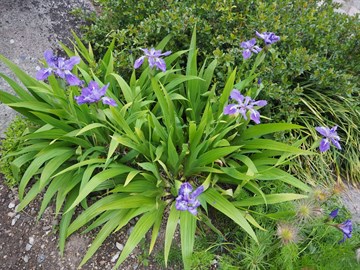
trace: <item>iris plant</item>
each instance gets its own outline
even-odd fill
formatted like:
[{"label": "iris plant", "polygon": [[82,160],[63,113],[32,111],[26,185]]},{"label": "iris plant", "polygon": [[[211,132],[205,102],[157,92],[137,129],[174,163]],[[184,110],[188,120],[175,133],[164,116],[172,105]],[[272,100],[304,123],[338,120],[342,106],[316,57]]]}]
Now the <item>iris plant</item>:
[{"label": "iris plant", "polygon": [[338,215],[338,213],[339,209],[336,209],[332,211],[329,215],[330,218],[333,219]]},{"label": "iris plant", "polygon": [[176,199],[176,209],[180,211],[189,211],[191,214],[196,215],[197,213],[197,209],[200,205],[200,203],[197,198],[204,190],[203,186],[198,187],[194,192],[190,183],[186,182],[181,185],[181,186],[178,193],[178,197]]},{"label": "iris plant", "polygon": [[112,99],[106,96],[104,96],[108,87],[109,87],[109,83],[101,88],[99,87],[98,83],[94,81],[90,81],[88,87],[83,88],[80,96],[76,96],[74,97],[76,101],[79,105],[86,103],[92,103],[97,102],[101,99],[103,103],[109,105],[113,106],[117,106],[116,102]]},{"label": "iris plant", "polygon": [[69,59],[66,59],[62,57],[58,57],[53,54],[52,50],[45,50],[44,55],[48,67],[39,70],[36,75],[36,79],[41,80],[45,80],[53,73],[59,77],[66,80],[68,84],[72,86],[77,85],[81,85],[82,81],[74,75],[71,71],[74,66],[75,65],[80,63],[80,56],[74,56]]},{"label": "iris plant", "polygon": [[[245,60],[251,57],[252,53],[258,53],[263,49],[256,45],[256,40],[257,39],[253,38],[249,40],[241,43],[240,46],[244,49],[242,53],[242,54]],[[256,31],[256,36],[264,40],[265,44],[266,45],[270,45],[280,40],[280,37],[271,32],[266,32],[260,33]]]},{"label": "iris plant", "polygon": [[236,100],[237,104],[230,104],[224,107],[224,114],[227,115],[237,114],[240,113],[246,121],[247,119],[247,113],[249,110],[250,114],[250,119],[254,121],[257,124],[261,123],[260,122],[260,113],[254,108],[257,107],[262,107],[266,105],[268,101],[264,100],[260,100],[256,101],[247,96],[246,97],[240,94],[240,93],[237,89],[233,89],[230,95],[230,99]]},{"label": "iris plant", "polygon": [[258,46],[254,44],[256,44],[256,40],[254,37],[253,39],[241,43],[241,47],[244,49],[242,53],[244,59],[249,59],[253,52],[254,53],[259,53],[262,49]]},{"label": "iris plant", "polygon": [[317,127],[315,128],[320,134],[324,136],[325,137],[321,140],[319,148],[321,152],[325,152],[325,151],[329,150],[331,142],[335,147],[336,147],[341,150],[341,147],[339,143],[340,139],[336,131],[337,127],[338,126],[335,126],[330,129],[327,127]]},{"label": "iris plant", "polygon": [[153,68],[154,66],[158,69],[164,72],[166,71],[166,65],[165,61],[160,57],[163,56],[167,56],[171,54],[171,50],[161,54],[161,50],[157,50],[153,48],[149,49],[141,49],[144,53],[144,55],[137,59],[134,64],[134,68],[136,69],[140,67],[143,63],[146,57],[148,61],[150,68]]},{"label": "iris plant", "polygon": [[[351,238],[352,234],[352,221],[349,219],[344,222],[339,224],[328,224],[338,229],[343,233],[343,239],[338,242],[341,243],[345,241],[346,239]],[[329,215],[329,219],[331,220],[337,217],[339,209],[334,209]]]},{"label": "iris plant", "polygon": [[352,234],[352,221],[349,219],[344,222],[336,226],[338,229],[342,231],[343,235],[343,239],[340,241],[338,242],[340,243],[344,242],[346,239],[351,238]]},{"label": "iris plant", "polygon": [[274,33],[270,32],[266,32],[260,33],[256,31],[256,35],[260,38],[264,40],[266,45],[269,45],[274,43],[280,40],[280,37],[275,35]]}]

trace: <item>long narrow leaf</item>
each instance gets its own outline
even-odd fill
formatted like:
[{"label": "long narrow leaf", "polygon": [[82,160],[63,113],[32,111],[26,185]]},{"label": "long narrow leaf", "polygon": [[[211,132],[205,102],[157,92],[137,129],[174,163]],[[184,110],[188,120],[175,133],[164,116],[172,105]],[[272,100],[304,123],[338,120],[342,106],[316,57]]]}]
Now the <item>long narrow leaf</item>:
[{"label": "long narrow leaf", "polygon": [[204,197],[208,204],[212,206],[220,211],[231,219],[235,222],[243,229],[257,242],[258,242],[257,238],[253,230],[247,221],[239,210],[230,202],[221,195],[214,189],[210,188],[200,196]]},{"label": "long narrow leaf", "polygon": [[180,223],[181,243],[182,257],[184,266],[184,270],[189,270],[191,269],[192,261],[191,259],[193,251],[195,239],[196,221],[196,217],[188,212],[189,211],[184,211],[180,213]]},{"label": "long narrow leaf", "polygon": [[136,246],[149,230],[154,223],[156,218],[156,210],[152,211],[144,214],[138,221],[134,227],[128,240],[126,243],[124,248],[115,266],[115,268],[119,267],[119,266],[130,254]]},{"label": "long narrow leaf", "polygon": [[265,203],[268,204],[274,204],[283,202],[290,201],[307,198],[309,196],[305,195],[292,193],[281,193],[277,194],[271,194],[265,195],[266,199],[266,201],[265,202],[263,197],[257,197],[259,196],[243,199],[240,201],[233,202],[233,205],[237,207],[251,206],[256,205],[260,205]]},{"label": "long narrow leaf", "polygon": [[165,266],[167,267],[168,258],[171,246],[179,219],[180,215],[180,213],[175,207],[175,203],[173,203],[170,208],[170,211],[166,227],[165,237],[164,246],[164,252]]}]

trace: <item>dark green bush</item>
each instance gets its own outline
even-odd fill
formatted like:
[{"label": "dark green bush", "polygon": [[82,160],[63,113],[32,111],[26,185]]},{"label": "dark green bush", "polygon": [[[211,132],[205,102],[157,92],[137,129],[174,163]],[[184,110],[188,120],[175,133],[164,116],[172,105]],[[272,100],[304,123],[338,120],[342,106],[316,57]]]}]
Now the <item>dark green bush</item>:
[{"label": "dark green bush", "polygon": [[[341,159],[336,161],[338,166],[345,168],[345,172],[354,180],[360,180],[359,170],[352,171],[360,164],[357,153],[360,144],[358,136],[352,137],[359,133],[359,104],[360,66],[358,62],[360,58],[360,23],[357,17],[352,17],[334,12],[338,5],[329,0],[301,0],[255,1],[231,0],[224,1],[208,0],[197,1],[189,0],[178,1],[174,0],[137,1],[120,0],[100,0],[102,15],[91,17],[92,23],[84,32],[85,41],[90,42],[99,56],[103,54],[107,45],[115,38],[116,44],[115,55],[116,67],[125,77],[130,75],[131,69],[128,64],[138,57],[141,53],[137,48],[153,46],[166,35],[170,33],[174,36],[166,49],[175,51],[187,48],[193,28],[196,24],[198,35],[198,45],[203,54],[199,56],[200,61],[210,58],[217,58],[220,64],[216,72],[220,86],[230,64],[238,65],[243,62],[239,43],[254,37],[255,31],[273,31],[282,38],[277,45],[277,51],[272,53],[261,68],[261,78],[265,88],[261,96],[272,104],[263,110],[275,120],[315,125],[339,125],[339,132],[344,144]],[[314,116],[314,104],[320,112],[320,117]],[[341,106],[334,109],[328,108],[334,103]],[[254,57],[249,62],[250,66]]]}]

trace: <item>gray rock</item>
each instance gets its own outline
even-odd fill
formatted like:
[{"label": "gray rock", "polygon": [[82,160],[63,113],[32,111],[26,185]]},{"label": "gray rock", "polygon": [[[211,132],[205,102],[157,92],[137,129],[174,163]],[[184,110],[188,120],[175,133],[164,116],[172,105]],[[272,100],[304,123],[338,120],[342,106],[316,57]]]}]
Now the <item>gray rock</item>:
[{"label": "gray rock", "polygon": [[45,226],[41,228],[45,231],[47,231],[52,229],[52,226],[48,225],[50,226]]},{"label": "gray rock", "polygon": [[37,258],[37,262],[40,264],[45,261],[46,256],[43,254],[39,254]]},{"label": "gray rock", "polygon": [[26,264],[29,260],[29,258],[26,254],[23,258],[23,259]]},{"label": "gray rock", "polygon": [[18,215],[17,215],[12,219],[11,224],[13,227],[15,225],[17,221],[20,217],[19,213]]},{"label": "gray rock", "polygon": [[132,232],[134,228],[134,226],[133,226],[129,227],[129,229],[127,230],[127,234],[130,235]]},{"label": "gray rock", "polygon": [[124,247],[124,245],[120,243],[116,242],[116,246],[118,250],[122,251]]},{"label": "gray rock", "polygon": [[111,262],[114,262],[112,263],[117,262],[115,261],[119,258],[120,252],[118,252],[111,258]]},{"label": "gray rock", "polygon": [[28,243],[27,242],[25,249],[27,251],[29,251],[32,247],[32,245]]},{"label": "gray rock", "polygon": [[8,208],[12,209],[13,208],[15,207],[15,203],[14,202],[10,202],[8,206]]},{"label": "gray rock", "polygon": [[32,245],[34,244],[34,237],[32,236],[30,237],[29,238],[29,244]]},{"label": "gray rock", "polygon": [[12,218],[17,214],[13,212],[9,212],[7,215],[11,218]]}]

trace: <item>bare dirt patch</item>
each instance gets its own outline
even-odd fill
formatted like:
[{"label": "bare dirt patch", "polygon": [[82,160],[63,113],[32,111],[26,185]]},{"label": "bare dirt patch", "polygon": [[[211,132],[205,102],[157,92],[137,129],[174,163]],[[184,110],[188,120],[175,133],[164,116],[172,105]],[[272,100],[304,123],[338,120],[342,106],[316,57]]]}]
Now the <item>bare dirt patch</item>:
[{"label": "bare dirt patch", "polygon": [[[55,217],[53,205],[49,207],[39,221],[37,221],[37,216],[40,204],[40,199],[36,200],[19,213],[15,213],[15,207],[19,202],[17,198],[17,190],[9,188],[3,184],[2,175],[0,175],[0,269],[15,270],[25,269],[28,270],[68,270],[77,269],[90,244],[95,237],[97,232],[91,232],[83,235],[79,233],[75,233],[68,238],[66,245],[64,256],[60,255],[58,247],[58,226],[59,220]],[[129,223],[127,227],[123,230],[110,236],[104,243],[93,257],[80,269],[87,270],[101,269],[102,270],[113,269],[116,261],[115,259],[121,251],[118,249],[125,245],[130,230],[134,223]],[[156,261],[153,255],[148,257],[146,254],[149,250],[137,247],[130,256],[119,268],[123,270],[144,269],[156,270],[163,269]],[[176,265],[166,269],[181,269],[181,267]],[[153,253],[160,252],[158,250]]]}]

